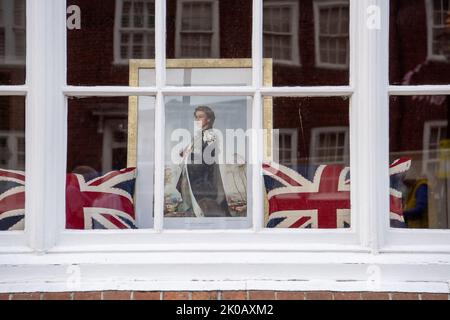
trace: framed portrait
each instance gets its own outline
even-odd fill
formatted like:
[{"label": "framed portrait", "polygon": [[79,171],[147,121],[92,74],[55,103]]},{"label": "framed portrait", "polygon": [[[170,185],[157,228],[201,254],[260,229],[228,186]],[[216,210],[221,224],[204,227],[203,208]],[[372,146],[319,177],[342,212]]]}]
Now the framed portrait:
[{"label": "framed portrait", "polygon": [[[169,229],[243,229],[252,227],[251,211],[247,210],[252,181],[251,176],[251,168],[247,165],[248,153],[246,140],[244,144],[237,136],[252,128],[252,97],[244,96],[175,96],[165,96],[165,175],[164,198],[164,226]],[[152,199],[154,180],[154,137],[147,133],[154,132],[154,97],[129,97],[128,143],[128,166],[137,166],[139,170],[136,186],[137,220],[148,226],[152,224],[153,214],[153,204],[148,199]],[[252,59],[168,59],[167,64],[166,82],[172,86],[189,86],[216,85],[247,86],[252,84]],[[130,60],[130,86],[155,86],[155,66],[153,60]],[[265,160],[271,159],[272,151],[272,98],[264,98],[265,154]],[[272,86],[272,59],[264,59],[264,86]],[[203,155],[207,152],[216,159],[211,162],[196,159],[198,151]]]}]

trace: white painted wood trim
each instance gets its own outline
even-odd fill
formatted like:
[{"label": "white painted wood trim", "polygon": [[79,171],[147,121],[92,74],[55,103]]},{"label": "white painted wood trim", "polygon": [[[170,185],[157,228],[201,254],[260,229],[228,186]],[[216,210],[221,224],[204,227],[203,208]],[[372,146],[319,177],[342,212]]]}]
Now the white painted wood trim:
[{"label": "white painted wood trim", "polygon": [[80,97],[103,96],[116,97],[123,96],[131,96],[152,95],[156,95],[157,91],[156,87],[132,87],[96,86],[92,87],[78,86],[65,86],[61,89],[65,96],[72,97]]},{"label": "white painted wood trim", "polygon": [[450,256],[435,254],[428,255],[406,254],[373,255],[369,253],[352,254],[348,253],[289,253],[273,251],[274,252],[246,252],[244,257],[242,253],[210,252],[206,255],[200,252],[172,253],[137,253],[95,254],[86,253],[37,255],[31,254],[1,256],[0,271],[4,279],[0,284],[0,292],[123,290],[263,290],[302,291],[306,290],[418,292],[449,293],[450,265]]},{"label": "white painted wood trim", "polygon": [[[352,207],[352,225],[356,225],[360,234],[361,244],[370,248],[374,254],[378,253],[379,248],[383,241],[383,236],[389,225],[389,191],[388,152],[389,148],[388,115],[388,69],[389,53],[388,49],[389,29],[389,2],[382,0],[352,0],[351,5],[351,61],[351,85],[355,90],[351,99],[350,134],[351,167],[352,183],[351,193]],[[369,16],[368,10],[370,6],[379,10],[381,21],[381,29],[369,29],[367,23]]]},{"label": "white painted wood trim", "polygon": [[318,86],[316,87],[267,87],[261,88],[261,92],[265,95],[278,96],[308,97],[321,97],[344,96],[351,96],[355,89],[351,86]]},{"label": "white painted wood trim", "polygon": [[0,86],[0,96],[23,96],[27,95],[29,87],[25,85],[19,85],[17,86]]},{"label": "white painted wood trim", "polygon": [[33,26],[27,29],[27,82],[29,89],[27,100],[26,117],[26,180],[26,212],[25,227],[29,246],[39,252],[43,252],[56,244],[58,235],[65,210],[66,146],[66,134],[67,120],[65,99],[59,89],[65,81],[65,48],[66,10],[64,1],[54,0],[44,0],[40,1],[27,1],[27,26]]},{"label": "white painted wood trim", "polygon": [[[340,96],[347,97],[352,95],[354,90],[351,86],[318,86],[316,87],[261,87],[259,90],[263,95],[277,97],[281,96],[300,97],[321,97]],[[131,87],[97,86],[93,87],[75,86],[65,86],[61,89],[65,95],[69,97],[112,96],[135,96],[156,95],[159,90],[155,87]],[[199,86],[189,87],[162,86],[158,89],[165,95],[223,95],[234,96],[253,95],[258,88],[255,86],[242,86],[236,87],[232,86],[218,87]],[[3,93],[0,88],[0,95]],[[25,91],[18,91],[24,94]]]},{"label": "white painted wood trim", "polygon": [[262,173],[263,145],[262,137],[259,133],[263,126],[263,100],[260,92],[258,89],[262,87],[263,83],[263,0],[253,0],[252,9],[253,7],[252,58],[252,80],[253,86],[257,89],[253,97],[252,120],[252,128],[257,129],[252,131],[249,146],[251,155],[250,160],[252,172],[251,195],[250,207],[252,220],[253,230],[256,232],[261,230],[264,226],[264,202],[262,189],[264,188]]},{"label": "white painted wood trim", "polygon": [[406,85],[404,86],[389,86],[389,91],[390,95],[410,96],[413,95],[450,95],[450,85],[422,85],[412,86]]},{"label": "white painted wood trim", "polygon": [[164,220],[164,191],[165,145],[164,136],[165,138],[165,103],[163,94],[161,88],[165,86],[166,80],[166,0],[157,0],[155,3],[155,58],[156,84],[157,92],[155,104],[155,150],[159,150],[155,154],[155,169],[154,208],[153,212],[154,216],[154,230],[158,232],[162,231]]}]

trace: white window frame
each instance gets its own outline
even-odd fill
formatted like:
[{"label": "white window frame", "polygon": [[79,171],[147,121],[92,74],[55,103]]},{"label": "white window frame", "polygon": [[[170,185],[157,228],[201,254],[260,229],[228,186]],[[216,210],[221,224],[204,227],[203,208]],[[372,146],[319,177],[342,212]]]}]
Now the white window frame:
[{"label": "white window frame", "polygon": [[[277,8],[281,7],[286,6],[290,7],[291,17],[291,30],[290,34],[291,40],[291,55],[292,59],[288,60],[278,59],[274,59],[275,64],[276,63],[292,65],[301,65],[300,59],[299,46],[299,9],[298,2],[288,1],[264,1],[264,8],[268,8],[273,7]],[[264,34],[269,33],[270,35],[270,32],[264,31]]]},{"label": "white window frame", "polygon": [[[301,87],[264,87],[262,72],[262,0],[253,0],[253,85],[240,87],[169,87],[165,81],[165,26],[166,0],[156,0],[156,85],[149,87],[67,86],[66,81],[66,8],[63,0],[27,0],[27,84],[18,86],[0,86],[0,95],[26,96],[26,193],[26,212],[25,231],[0,232],[0,292],[114,290],[303,290],[449,292],[450,267],[450,230],[394,230],[389,228],[389,95],[450,95],[450,85],[422,86],[388,86],[388,40],[389,2],[384,0],[350,0],[351,46],[350,81],[349,86]],[[263,100],[264,96],[325,97],[350,97],[350,135],[352,228],[343,230],[263,230],[263,182],[260,166],[252,166],[253,186],[251,190],[253,228],[246,230],[163,230],[164,194],[164,95],[249,95],[253,97],[252,119],[256,129],[262,128]],[[67,151],[67,101],[68,97],[129,96],[156,96],[155,123],[155,149],[161,151],[155,153],[155,221],[153,230],[107,231],[73,231],[64,229],[66,163]],[[250,139],[251,155],[261,164],[263,156],[263,137],[254,133]],[[366,28],[368,13],[373,6],[379,9],[383,28],[376,30]]]},{"label": "white window frame", "polygon": [[[143,28],[135,28],[134,26],[126,28],[122,27],[122,22],[123,4],[125,0],[116,0],[116,10],[114,26],[114,63],[120,65],[128,65],[130,59],[134,59],[134,57],[129,57],[129,59],[123,59],[121,55],[121,34],[123,30],[129,32],[131,37],[136,33],[141,33],[143,36],[143,55],[147,57],[150,53],[148,52],[147,37],[149,35],[154,37],[155,31],[154,29],[150,29],[147,24],[148,18],[146,11],[144,17]],[[154,0],[144,0],[144,2],[154,2]],[[132,48],[128,48],[132,53]]]},{"label": "white window frame", "polygon": [[318,128],[313,128],[311,131],[310,159],[313,164],[325,164],[318,159],[318,151],[317,146],[319,142],[319,136],[322,134],[330,133],[334,134],[345,133],[344,148],[343,161],[338,163],[334,162],[331,164],[344,164],[348,162],[349,146],[349,127],[320,127]]},{"label": "white window frame", "polygon": [[[181,45],[182,22],[183,12],[183,4],[186,3],[200,2],[201,3],[211,3],[212,7],[212,27],[211,50],[211,56],[208,58],[219,58],[220,54],[220,40],[219,27],[220,23],[219,18],[219,0],[177,0],[176,5],[176,23],[175,30],[175,58],[184,58],[181,54],[182,50]],[[198,31],[192,31],[192,33],[196,33]]]},{"label": "white window frame", "polygon": [[434,32],[433,28],[435,27],[434,18],[434,7],[433,0],[424,0],[426,1],[426,5],[427,27],[427,31],[428,53],[428,60],[437,61],[443,62],[446,61],[446,57],[444,55],[440,55],[433,52],[433,48]]},{"label": "white window frame", "polygon": [[[320,46],[320,9],[324,7],[330,7],[346,5],[349,4],[345,1],[333,0],[313,0],[314,12],[314,18],[315,50],[315,57],[316,65],[320,68],[335,69],[339,70],[344,69],[348,69],[349,65],[350,55],[347,55],[347,62],[344,64],[325,62],[321,61]],[[350,44],[347,50],[351,50]],[[349,11],[350,13],[350,6]]]}]

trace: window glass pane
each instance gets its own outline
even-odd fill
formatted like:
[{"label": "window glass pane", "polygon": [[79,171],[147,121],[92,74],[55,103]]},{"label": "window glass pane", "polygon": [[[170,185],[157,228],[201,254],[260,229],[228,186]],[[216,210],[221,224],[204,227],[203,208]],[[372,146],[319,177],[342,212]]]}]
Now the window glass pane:
[{"label": "window glass pane", "polygon": [[[302,228],[325,229],[350,228],[350,196],[349,139],[349,103],[347,98],[274,98],[266,97],[264,104],[265,111],[264,122],[268,130],[273,122],[273,132],[269,131],[266,137],[265,154],[266,159],[263,170],[266,190],[265,195],[265,225],[269,228]],[[290,142],[287,146],[286,141]]]},{"label": "window glass pane", "polygon": [[425,0],[427,1],[417,0],[412,1],[390,0],[391,15],[390,22],[390,83],[398,85],[450,84],[450,13],[449,9],[450,0],[435,1]]},{"label": "window glass pane", "polygon": [[26,23],[25,19],[26,15],[26,11],[25,0],[0,0],[0,85],[20,85],[25,83],[26,48]]},{"label": "window glass pane", "polygon": [[0,231],[24,230],[25,210],[25,109],[25,97],[12,97],[2,96],[0,99]]},{"label": "window glass pane", "polygon": [[[81,24],[79,29],[70,25],[67,32],[68,38],[68,84],[73,85],[129,85],[129,71],[130,59],[154,59],[155,52],[154,39],[154,0],[105,0],[101,1],[81,0],[67,0],[67,5],[77,5],[81,11]],[[69,13],[69,21],[73,21],[70,17],[77,17]]]},{"label": "window glass pane", "polygon": [[69,100],[68,131],[67,181],[66,196],[67,205],[66,212],[66,228],[71,229],[120,229],[151,228],[153,224],[154,139],[154,97],[126,97],[124,98],[90,98]]},{"label": "window glass pane", "polygon": [[347,0],[341,1],[305,0],[286,1],[264,0],[263,34],[264,48],[264,57],[273,60],[273,82],[274,86],[325,85],[347,85],[349,80],[349,4]]},{"label": "window glass pane", "polygon": [[[174,67],[179,63],[186,66],[186,59],[200,59],[212,69],[219,66],[229,68],[236,64],[244,65],[251,69],[251,51],[252,43],[251,39],[252,33],[252,0],[231,0],[227,1],[209,0],[169,0],[167,4],[167,58],[173,60],[170,64]],[[194,81],[188,71],[180,77],[173,78],[168,75],[167,80],[168,85],[183,85],[187,86],[196,85],[251,85],[251,78],[243,83],[241,78],[231,75],[225,70],[219,71],[211,70],[214,74],[214,81],[210,82],[211,75],[205,73],[201,81]],[[221,59],[210,62],[203,59]]]},{"label": "window glass pane", "polygon": [[246,130],[251,127],[251,119],[252,99],[247,97],[166,97],[165,132],[166,145],[165,190],[165,227],[171,229],[239,229],[251,227],[251,211],[247,209],[249,200],[247,194],[251,187],[250,167],[248,164]]},{"label": "window glass pane", "polygon": [[390,159],[392,164],[396,159],[403,159],[403,164],[399,163],[391,174],[391,191],[391,207],[391,226],[400,228],[441,229],[450,229],[450,139],[448,127],[450,112],[450,96],[414,96],[402,97],[392,96],[390,102]]}]

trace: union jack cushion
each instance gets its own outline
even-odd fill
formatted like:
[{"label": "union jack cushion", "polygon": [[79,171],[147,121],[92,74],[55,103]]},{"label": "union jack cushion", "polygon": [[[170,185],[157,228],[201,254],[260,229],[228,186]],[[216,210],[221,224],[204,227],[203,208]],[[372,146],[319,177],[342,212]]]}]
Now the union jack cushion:
[{"label": "union jack cushion", "polygon": [[24,230],[25,206],[25,173],[22,171],[17,171],[0,169],[0,231],[11,231]]},{"label": "union jack cushion", "polygon": [[401,158],[396,160],[391,164],[389,169],[390,173],[390,224],[392,228],[406,228],[406,223],[403,214],[403,195],[402,191],[404,184],[404,179],[408,170],[410,169],[411,165],[411,158]]},{"label": "union jack cushion", "polygon": [[[351,224],[350,213],[350,168],[339,165],[330,165],[295,167],[288,167],[274,163],[263,163],[264,178],[269,206],[269,215],[267,223],[267,228],[309,228],[314,229],[349,228]],[[390,214],[391,226],[396,227],[405,227],[402,203],[402,194],[399,188],[403,180],[404,175],[411,166],[411,160],[405,158],[394,161],[390,168],[391,185],[390,194],[391,210]]]},{"label": "union jack cushion", "polygon": [[91,179],[79,174],[68,174],[66,185],[66,229],[136,229],[134,205],[134,193],[136,176],[137,172],[136,168],[127,168],[117,171],[112,171],[102,176]]}]

